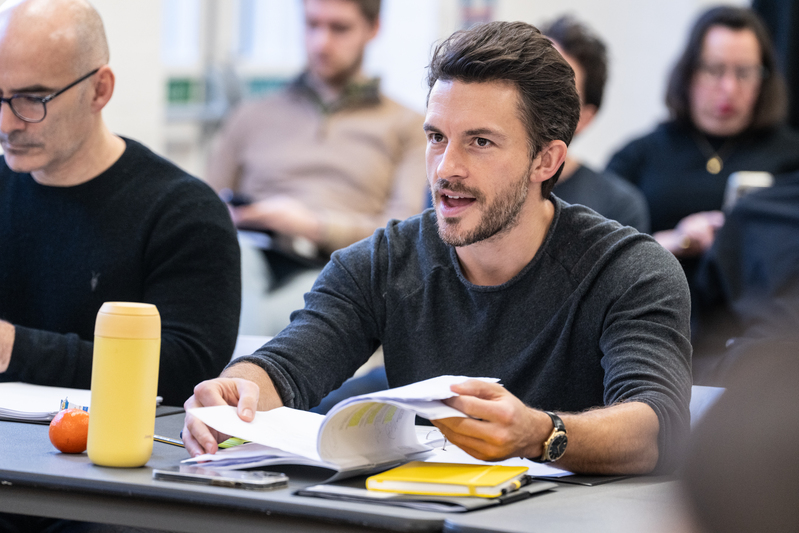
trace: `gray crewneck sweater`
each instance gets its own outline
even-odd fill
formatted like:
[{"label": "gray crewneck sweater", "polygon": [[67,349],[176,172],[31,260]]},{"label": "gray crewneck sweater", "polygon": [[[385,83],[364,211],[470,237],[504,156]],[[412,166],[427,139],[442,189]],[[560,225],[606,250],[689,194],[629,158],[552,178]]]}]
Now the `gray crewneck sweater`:
[{"label": "gray crewneck sweater", "polygon": [[294,312],[291,325],[252,356],[240,359],[258,364],[268,371],[286,405],[307,410],[346,379],[382,344],[389,384],[394,387],[444,374],[498,377],[507,389],[533,408],[571,412],[630,400],[650,404],[660,420],[658,471],[673,470],[688,432],[691,383],[689,329],[690,300],[686,281],[677,260],[649,237],[608,220],[582,206],[566,204],[554,197],[555,216],[544,242],[532,261],[514,278],[499,286],[475,286],[463,277],[455,250],[437,236],[435,213],[431,210],[403,222],[394,221],[371,237],[335,254],[306,298],[306,309]]}]

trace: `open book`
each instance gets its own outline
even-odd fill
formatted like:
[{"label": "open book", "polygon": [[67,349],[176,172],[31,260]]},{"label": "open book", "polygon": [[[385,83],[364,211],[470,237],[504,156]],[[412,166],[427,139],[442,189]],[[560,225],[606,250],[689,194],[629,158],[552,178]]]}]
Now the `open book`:
[{"label": "open book", "polygon": [[[415,414],[431,420],[449,417],[466,417],[463,413],[445,405],[441,400],[455,396],[449,386],[472,378],[461,376],[441,376],[436,378],[389,390],[352,397],[341,402],[324,415],[284,407],[257,413],[254,422],[244,422],[237,416],[235,406],[221,406],[190,409],[189,413],[217,431],[246,440],[251,443],[185,460],[189,463],[205,463],[219,469],[231,469],[284,464],[310,465],[325,468],[335,472],[329,481],[383,470],[419,457],[432,450],[431,446],[419,440],[415,426]],[[475,378],[490,382],[499,381],[492,378]]]}]

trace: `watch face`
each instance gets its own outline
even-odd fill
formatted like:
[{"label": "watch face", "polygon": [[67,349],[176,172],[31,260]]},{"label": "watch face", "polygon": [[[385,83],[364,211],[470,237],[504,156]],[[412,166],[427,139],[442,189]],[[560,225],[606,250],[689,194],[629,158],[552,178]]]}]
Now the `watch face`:
[{"label": "watch face", "polygon": [[548,449],[548,455],[550,461],[554,461],[560,458],[565,452],[568,440],[566,433],[561,432],[554,435],[551,440]]}]

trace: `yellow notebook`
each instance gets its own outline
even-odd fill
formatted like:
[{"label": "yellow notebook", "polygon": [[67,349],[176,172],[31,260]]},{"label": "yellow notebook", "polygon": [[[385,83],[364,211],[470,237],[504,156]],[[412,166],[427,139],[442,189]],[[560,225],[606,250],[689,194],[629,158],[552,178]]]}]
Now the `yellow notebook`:
[{"label": "yellow notebook", "polygon": [[527,467],[516,467],[500,465],[485,465],[423,462],[414,461],[367,478],[366,487],[370,490],[421,495],[496,497],[518,489],[524,484],[523,479],[527,471]]}]

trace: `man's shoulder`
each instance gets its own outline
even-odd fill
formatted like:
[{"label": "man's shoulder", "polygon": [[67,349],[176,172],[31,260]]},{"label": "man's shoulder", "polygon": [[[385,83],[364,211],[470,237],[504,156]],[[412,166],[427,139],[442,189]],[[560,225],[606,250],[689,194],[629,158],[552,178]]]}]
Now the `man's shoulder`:
[{"label": "man's shoulder", "polygon": [[578,278],[584,277],[594,270],[609,267],[611,271],[620,267],[641,273],[651,270],[659,271],[664,270],[676,274],[682,270],[679,264],[673,256],[648,235],[639,232],[631,227],[623,226],[615,221],[607,219],[585,206],[567,204],[558,199],[561,204],[557,225],[547,252],[564,268]]},{"label": "man's shoulder", "polygon": [[199,200],[212,200],[219,203],[217,195],[205,182],[193,176],[170,161],[157,154],[142,144],[132,139],[124,138],[126,145],[126,149],[117,164],[111,167],[111,172],[122,173],[128,177],[129,185],[152,199],[162,199],[183,204],[195,203]]},{"label": "man's shoulder", "polygon": [[402,220],[394,219],[390,220],[385,227],[378,228],[371,238],[378,246],[388,246],[395,252],[404,249],[416,249],[427,246],[447,247],[438,236],[437,230],[435,210],[430,208],[421,213]]},{"label": "man's shoulder", "polygon": [[244,122],[258,124],[271,119],[273,115],[277,113],[281,115],[291,111],[300,106],[308,106],[312,105],[302,95],[288,87],[284,87],[270,93],[257,97],[246,98],[237,104],[230,112],[229,122],[240,123]]},{"label": "man's shoulder", "polygon": [[597,184],[609,191],[616,200],[625,202],[646,203],[645,197],[638,187],[625,180],[610,170],[598,171],[588,169],[592,174],[592,178],[595,179]]},{"label": "man's shoulder", "polygon": [[334,253],[346,260],[355,257],[357,261],[386,262],[379,267],[388,269],[390,265],[402,265],[406,267],[413,264],[428,265],[436,264],[448,257],[448,246],[438,237],[435,212],[432,208],[421,213],[403,220],[392,219],[383,227],[377,229],[372,236]]}]

